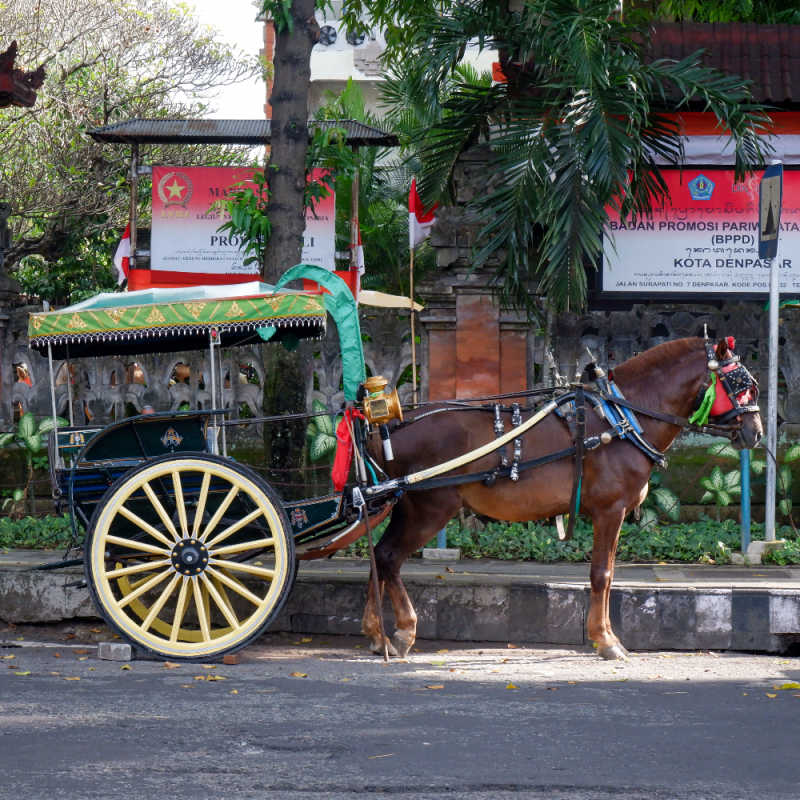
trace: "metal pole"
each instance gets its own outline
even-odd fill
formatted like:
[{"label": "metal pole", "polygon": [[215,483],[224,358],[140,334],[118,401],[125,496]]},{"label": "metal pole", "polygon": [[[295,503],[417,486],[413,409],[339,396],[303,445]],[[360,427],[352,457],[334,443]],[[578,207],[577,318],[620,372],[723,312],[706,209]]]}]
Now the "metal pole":
[{"label": "metal pole", "polygon": [[412,403],[417,404],[417,383],[416,360],[415,329],[414,289],[414,247],[410,248],[410,287],[409,291],[410,305],[411,345],[412,371]]},{"label": "metal pole", "polygon": [[741,493],[741,522],[740,526],[741,534],[741,552],[746,553],[750,545],[751,533],[751,506],[750,483],[750,451],[744,448],[740,453]]},{"label": "metal pole", "polygon": [[437,549],[446,549],[447,545],[446,540],[446,526],[437,532]]},{"label": "metal pole", "polygon": [[778,259],[777,255],[771,260],[770,269],[769,298],[769,340],[768,385],[766,483],[765,516],[765,541],[775,541],[776,460],[777,456],[777,415],[779,323],[779,292]]},{"label": "metal pole", "polygon": [[138,217],[138,182],[139,178],[138,171],[138,144],[133,143],[131,147],[130,182],[130,203],[129,218],[130,230],[129,234],[130,238],[130,248],[129,267],[131,271],[136,267],[137,229]]}]

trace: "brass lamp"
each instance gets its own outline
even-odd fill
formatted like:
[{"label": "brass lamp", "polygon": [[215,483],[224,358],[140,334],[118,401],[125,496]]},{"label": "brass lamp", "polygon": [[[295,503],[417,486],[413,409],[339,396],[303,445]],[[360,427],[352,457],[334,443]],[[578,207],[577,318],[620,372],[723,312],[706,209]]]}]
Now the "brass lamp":
[{"label": "brass lamp", "polygon": [[401,405],[396,388],[388,391],[386,389],[388,382],[383,376],[374,376],[367,379],[363,384],[366,392],[363,402],[364,413],[368,421],[372,424],[384,424],[393,419],[403,420]]}]

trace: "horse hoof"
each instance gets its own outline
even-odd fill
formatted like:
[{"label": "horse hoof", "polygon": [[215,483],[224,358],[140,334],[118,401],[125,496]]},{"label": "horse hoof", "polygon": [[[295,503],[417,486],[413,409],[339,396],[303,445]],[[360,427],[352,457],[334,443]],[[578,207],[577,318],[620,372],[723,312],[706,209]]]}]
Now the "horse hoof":
[{"label": "horse hoof", "polygon": [[[379,641],[372,641],[370,645],[370,649],[373,654],[384,656],[384,644]],[[387,654],[391,657],[396,657],[398,653],[391,641],[387,638],[385,641]]]},{"label": "horse hoof", "polygon": [[413,641],[408,641],[395,634],[393,641],[396,648],[396,653],[400,658],[404,658],[407,656],[413,645]]},{"label": "horse hoof", "polygon": [[629,652],[620,644],[615,642],[615,644],[603,646],[599,646],[597,650],[598,654],[604,659],[609,660],[628,660]]}]

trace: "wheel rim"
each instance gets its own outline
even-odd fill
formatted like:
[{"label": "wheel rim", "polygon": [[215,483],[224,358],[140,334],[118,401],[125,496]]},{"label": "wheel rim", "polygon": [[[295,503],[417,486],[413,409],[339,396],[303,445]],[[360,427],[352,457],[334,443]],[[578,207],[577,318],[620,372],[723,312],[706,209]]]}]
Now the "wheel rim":
[{"label": "wheel rim", "polygon": [[291,579],[293,558],[281,511],[258,482],[230,464],[190,457],[157,462],[124,479],[105,501],[90,534],[88,560],[92,588],[109,621],[127,638],[165,657],[205,658],[238,647],[259,632],[281,605]]}]

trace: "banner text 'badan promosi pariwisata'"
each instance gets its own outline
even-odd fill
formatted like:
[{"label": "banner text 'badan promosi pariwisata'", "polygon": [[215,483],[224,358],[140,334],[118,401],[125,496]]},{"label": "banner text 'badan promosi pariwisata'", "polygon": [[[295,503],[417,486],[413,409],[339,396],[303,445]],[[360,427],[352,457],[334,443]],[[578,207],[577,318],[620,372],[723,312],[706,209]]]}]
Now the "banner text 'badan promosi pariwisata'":
[{"label": "banner text 'badan promosi pariwisata'", "polygon": [[[603,241],[603,291],[608,292],[655,294],[701,293],[744,294],[766,293],[769,288],[770,261],[758,259],[758,229],[760,172],[747,176],[743,182],[735,183],[732,169],[663,169],[662,173],[670,190],[671,202],[654,209],[651,216],[623,222],[617,212],[609,210],[610,224]],[[785,170],[778,261],[781,293],[800,294],[800,171]]]},{"label": "banner text 'badan promosi pariwisata'", "polygon": [[[154,166],[152,172],[151,270],[184,273],[184,277],[197,276],[194,283],[210,277],[227,276],[234,280],[252,280],[260,271],[257,264],[243,264],[244,256],[239,238],[217,229],[228,219],[227,211],[213,205],[225,197],[239,182],[249,180],[255,172],[254,168],[220,167],[184,167]],[[327,197],[316,202],[314,212],[307,210],[302,262],[334,269],[335,237],[335,198],[332,191]],[[323,170],[314,170],[312,177],[318,181],[324,174]]]}]

